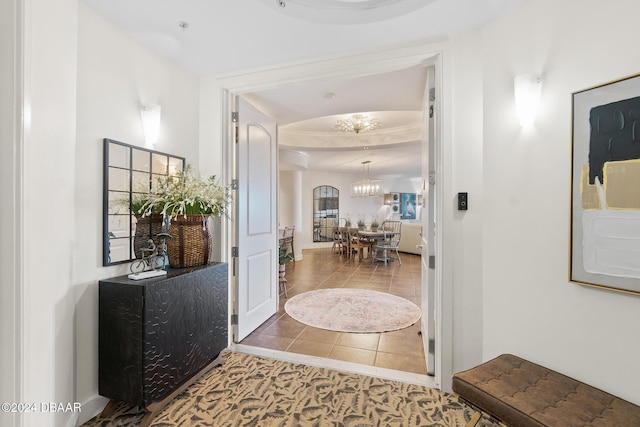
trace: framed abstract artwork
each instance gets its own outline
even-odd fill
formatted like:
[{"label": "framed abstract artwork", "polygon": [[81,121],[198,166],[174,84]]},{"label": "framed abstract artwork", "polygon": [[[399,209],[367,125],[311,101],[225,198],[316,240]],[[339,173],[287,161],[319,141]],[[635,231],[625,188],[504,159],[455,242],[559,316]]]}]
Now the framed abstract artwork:
[{"label": "framed abstract artwork", "polygon": [[630,77],[573,93],[572,156],[571,193],[570,281],[593,286],[636,294],[640,294],[640,75]]}]

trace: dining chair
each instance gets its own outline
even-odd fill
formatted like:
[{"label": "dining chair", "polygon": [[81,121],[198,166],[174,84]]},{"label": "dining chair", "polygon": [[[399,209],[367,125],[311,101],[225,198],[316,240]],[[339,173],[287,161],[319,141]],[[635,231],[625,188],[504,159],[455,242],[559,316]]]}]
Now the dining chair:
[{"label": "dining chair", "polygon": [[[398,245],[400,240],[402,223],[399,221],[384,221],[381,226],[381,228],[383,235],[378,241],[375,247],[375,253],[373,261],[377,261],[379,260],[384,261],[386,265],[389,260],[398,260],[399,264],[402,265],[398,249]],[[396,256],[392,257],[392,252],[395,252]]]},{"label": "dining chair", "polygon": [[340,227],[334,227],[333,232],[333,238],[332,251],[335,253],[342,254],[344,250],[343,236],[343,232]]},{"label": "dining chair", "polygon": [[[284,230],[284,234],[282,239],[280,239],[280,246],[289,246],[291,250],[292,253],[295,253],[294,248],[294,236],[295,226],[291,227],[285,227]],[[293,261],[295,265],[295,256],[293,260]]]},{"label": "dining chair", "polygon": [[347,254],[348,259],[352,254],[352,250],[354,243],[354,239],[358,237],[358,233],[359,229],[356,227],[345,227],[344,238],[345,249]]},{"label": "dining chair", "polygon": [[362,237],[355,233],[350,239],[350,255],[354,256],[354,252],[358,254],[359,261],[364,259],[363,253],[364,249],[370,250],[370,243],[367,238]]},{"label": "dining chair", "polygon": [[377,239],[373,237],[374,238],[364,238],[363,243],[367,245],[368,254],[367,257],[369,258],[373,258],[375,252],[375,248],[377,244]]}]

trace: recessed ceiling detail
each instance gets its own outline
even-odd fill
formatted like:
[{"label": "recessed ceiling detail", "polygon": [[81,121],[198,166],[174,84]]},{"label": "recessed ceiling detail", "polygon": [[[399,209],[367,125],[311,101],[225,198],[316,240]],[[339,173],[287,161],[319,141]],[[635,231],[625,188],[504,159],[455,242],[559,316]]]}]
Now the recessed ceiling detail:
[{"label": "recessed ceiling detail", "polygon": [[279,10],[284,14],[309,21],[330,24],[360,24],[381,21],[397,17],[426,6],[437,0],[307,0],[261,0],[271,7]]},{"label": "recessed ceiling detail", "polygon": [[322,117],[279,127],[278,134],[279,144],[284,147],[303,149],[348,150],[379,147],[386,147],[421,141],[423,137],[422,111],[379,111],[371,113],[384,120],[386,126],[382,129],[378,129],[365,133],[346,133],[333,131],[330,125],[335,123],[336,119],[344,119],[344,115]]},{"label": "recessed ceiling detail", "polygon": [[[408,3],[408,0],[325,0],[321,1],[315,0],[282,0],[278,2],[281,7],[285,7],[290,4],[298,4],[303,6],[320,10],[336,9],[345,10],[363,10],[379,8],[399,3]],[[413,3],[421,4],[419,3],[426,4],[421,0]]]}]

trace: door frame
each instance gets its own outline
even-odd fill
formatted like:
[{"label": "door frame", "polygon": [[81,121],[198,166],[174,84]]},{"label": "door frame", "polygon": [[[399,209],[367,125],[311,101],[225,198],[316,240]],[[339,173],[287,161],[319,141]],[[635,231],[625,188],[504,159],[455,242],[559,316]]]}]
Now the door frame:
[{"label": "door frame", "polygon": [[[234,96],[261,90],[271,89],[314,80],[344,77],[360,77],[410,68],[434,66],[436,76],[436,92],[440,94],[436,109],[435,137],[436,167],[437,192],[436,219],[439,225],[436,229],[436,276],[435,290],[437,296],[435,309],[436,333],[436,350],[435,383],[441,390],[450,391],[453,372],[453,305],[451,287],[451,255],[443,238],[444,230],[450,227],[451,220],[444,217],[444,192],[450,185],[450,173],[451,145],[443,141],[450,140],[451,128],[448,99],[452,97],[449,79],[451,68],[446,42],[416,44],[328,59],[323,59],[287,64],[234,74],[220,76],[217,81],[222,91],[221,113],[222,153],[222,179],[228,183],[235,174],[235,160],[233,150],[233,130],[231,118]],[[222,247],[231,248],[235,241],[235,225],[231,219],[223,232]],[[230,309],[235,306],[235,278],[230,276]],[[426,137],[423,142],[426,150]],[[449,284],[443,287],[443,281]],[[234,260],[229,258],[233,265]]]},{"label": "door frame", "polygon": [[[24,306],[25,302],[24,257],[24,198],[22,187],[25,172],[24,151],[26,125],[23,119],[25,110],[25,83],[29,78],[25,73],[25,55],[29,53],[29,47],[25,47],[25,34],[28,29],[24,1],[13,0],[0,3],[0,10],[5,24],[0,30],[0,51],[9,65],[0,69],[0,83],[4,95],[0,100],[0,109],[7,113],[2,118],[0,129],[0,196],[9,208],[3,214],[3,222],[0,226],[0,232],[4,238],[0,242],[0,280],[3,284],[0,290],[0,340],[3,344],[0,354],[0,370],[5,380],[0,385],[0,396],[4,402],[20,402],[25,388],[25,371],[23,355],[25,351],[25,331]],[[1,413],[0,421],[17,426],[23,425],[23,413]]]},{"label": "door frame", "polygon": [[435,88],[435,68],[430,66],[427,70],[427,84],[425,89],[423,113],[426,129],[425,137],[427,146],[422,149],[422,206],[421,223],[422,227],[421,238],[421,283],[422,287],[421,308],[428,317],[422,316],[422,335],[428,374],[433,374],[435,370],[435,326],[433,321],[435,312],[435,265],[430,266],[430,257],[435,255],[435,212],[432,206],[437,206],[436,199],[435,182],[429,176],[436,171],[435,162],[436,157],[435,152],[436,145],[431,142],[435,140],[435,126],[437,102],[437,92],[432,100],[431,88]]}]

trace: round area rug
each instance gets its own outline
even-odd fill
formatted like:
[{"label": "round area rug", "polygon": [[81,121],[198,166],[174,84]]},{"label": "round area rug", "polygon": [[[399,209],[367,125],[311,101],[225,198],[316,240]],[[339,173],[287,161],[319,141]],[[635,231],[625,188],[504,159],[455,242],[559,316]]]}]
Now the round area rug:
[{"label": "round area rug", "polygon": [[421,312],[418,306],[407,299],[386,293],[362,289],[340,288],[315,290],[291,297],[285,304],[285,310],[293,319],[313,327],[335,331],[346,332],[370,333],[392,331],[405,328],[417,322],[421,316]]}]

